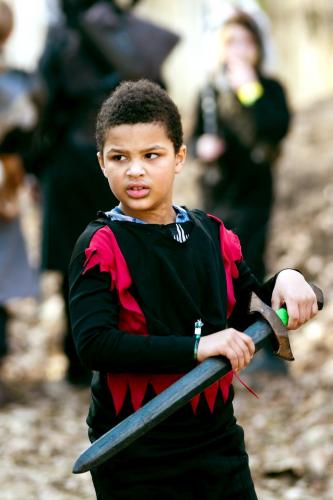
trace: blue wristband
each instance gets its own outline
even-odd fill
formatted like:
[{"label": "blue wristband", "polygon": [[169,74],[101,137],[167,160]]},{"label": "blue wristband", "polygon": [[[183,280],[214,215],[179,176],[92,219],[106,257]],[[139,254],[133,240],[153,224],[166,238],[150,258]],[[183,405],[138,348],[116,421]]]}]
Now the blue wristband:
[{"label": "blue wristband", "polygon": [[198,349],[199,344],[201,336],[200,338],[200,336],[196,336],[195,338],[194,351],[194,360],[197,361]]},{"label": "blue wristband", "polygon": [[194,334],[195,338],[194,351],[194,360],[197,361],[198,347],[201,336],[201,331],[204,324],[201,319],[199,319],[195,322],[194,327]]}]

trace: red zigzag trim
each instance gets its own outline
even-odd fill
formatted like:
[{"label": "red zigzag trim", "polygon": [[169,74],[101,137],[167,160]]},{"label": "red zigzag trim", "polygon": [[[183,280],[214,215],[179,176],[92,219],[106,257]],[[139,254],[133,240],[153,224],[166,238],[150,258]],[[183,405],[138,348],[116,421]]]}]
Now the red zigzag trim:
[{"label": "red zigzag trim", "polygon": [[[113,232],[108,226],[104,226],[93,235],[89,247],[85,250],[86,257],[83,274],[93,267],[99,266],[101,272],[108,272],[111,277],[111,289],[117,289],[120,305],[119,329],[137,335],[148,335],[146,320],[139,305],[129,291],[132,281],[127,264]],[[117,415],[123,406],[127,391],[129,390],[133,409],[137,410],[142,404],[149,383],[151,384],[157,395],[181,377],[184,373],[176,374],[165,374],[109,373],[107,380]],[[227,312],[229,318],[233,309],[235,301],[232,279],[238,277],[238,270],[235,263],[242,258],[239,241],[236,235],[230,231],[226,230],[222,222],[214,216],[209,216],[220,223],[220,232],[221,250],[223,257],[226,275],[228,307]],[[200,399],[203,394],[212,413],[213,412],[217,395],[219,389],[225,402],[228,398],[233,373],[229,372],[226,376],[213,384],[202,393],[196,396],[190,402],[195,413]]]}]

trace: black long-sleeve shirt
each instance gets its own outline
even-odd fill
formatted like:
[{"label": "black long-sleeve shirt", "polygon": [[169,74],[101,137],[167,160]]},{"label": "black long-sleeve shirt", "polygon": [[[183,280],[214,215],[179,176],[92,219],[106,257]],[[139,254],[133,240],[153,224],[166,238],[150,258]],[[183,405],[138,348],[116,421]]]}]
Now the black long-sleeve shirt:
[{"label": "black long-sleeve shirt", "polygon": [[[70,280],[71,284],[70,301],[72,328],[79,355],[84,364],[94,371],[123,371],[168,373],[188,370],[196,365],[193,355],[194,348],[193,323],[186,316],[182,321],[183,308],[197,309],[198,316],[204,319],[203,335],[226,328],[226,314],[220,315],[226,300],[225,281],[218,254],[218,261],[213,267],[209,261],[211,254],[204,256],[206,241],[201,242],[202,248],[198,248],[198,253],[202,252],[202,263],[198,264],[191,245],[182,244],[172,239],[165,239],[163,228],[125,223],[126,229],[132,234],[123,238],[122,247],[127,254],[131,272],[143,281],[144,286],[136,285],[132,292],[140,302],[146,304],[143,308],[148,318],[149,336],[136,335],[118,330],[119,304],[116,290],[111,290],[111,277],[109,273],[100,271],[99,267],[95,267],[82,274],[86,258],[85,251],[94,231],[90,228],[79,242],[70,266]],[[246,316],[250,293],[253,289],[269,303],[274,279],[261,287],[243,260],[238,263],[239,277],[235,281],[236,309],[227,324],[241,328],[246,325]],[[146,249],[141,253],[139,246],[129,244],[140,239]],[[157,297],[161,302],[153,307],[147,301],[156,301]],[[158,242],[162,241],[167,246],[158,248]],[[217,223],[209,221],[212,226],[217,231]],[[152,251],[148,254],[149,248],[156,248],[156,255]],[[169,325],[161,324],[169,317]],[[168,264],[163,270],[163,264],[168,258]],[[115,225],[121,230],[121,222]],[[192,239],[197,238],[192,230]],[[168,255],[171,249],[175,255]],[[211,313],[208,319],[206,309]],[[176,280],[176,285],[172,285],[172,280]],[[201,245],[198,239],[195,246]],[[188,299],[188,306],[183,300]]]},{"label": "black long-sleeve shirt", "polygon": [[[243,330],[249,323],[248,308],[250,293],[254,291],[269,304],[275,282],[274,278],[261,287],[244,261],[237,262],[238,278],[233,280],[236,303],[232,315],[227,319],[227,296],[226,273],[220,246],[220,228],[218,223],[199,211],[191,211],[186,231],[190,238],[182,244],[173,238],[170,226],[139,224],[128,222],[111,222],[106,216],[90,224],[79,240],[74,250],[69,270],[70,288],[70,308],[73,334],[78,353],[85,365],[95,371],[92,386],[92,400],[87,421],[94,439],[134,411],[128,394],[120,413],[116,412],[108,384],[108,373],[157,374],[176,374],[187,372],[197,364],[194,358],[194,322],[201,317],[204,323],[202,334],[207,335],[230,326]],[[108,227],[114,235],[130,272],[132,283],[129,290],[143,311],[149,335],[139,335],[119,328],[120,305],[112,274],[99,265],[87,266],[87,249],[91,247],[95,236]],[[172,436],[185,446],[199,435],[202,442],[222,435],[227,421],[232,422],[232,401],[233,393],[232,388],[227,402],[218,395],[212,415],[201,398],[197,412],[199,420],[187,405],[153,431],[154,436],[169,435],[172,421]],[[148,384],[144,403],[154,396],[152,386]]]}]

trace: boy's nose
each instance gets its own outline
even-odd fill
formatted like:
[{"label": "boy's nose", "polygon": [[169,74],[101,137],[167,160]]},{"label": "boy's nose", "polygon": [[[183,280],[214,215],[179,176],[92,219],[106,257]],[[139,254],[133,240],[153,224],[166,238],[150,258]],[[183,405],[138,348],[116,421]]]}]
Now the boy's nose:
[{"label": "boy's nose", "polygon": [[132,176],[140,176],[144,174],[145,172],[142,162],[138,161],[132,161],[127,171],[127,175]]}]

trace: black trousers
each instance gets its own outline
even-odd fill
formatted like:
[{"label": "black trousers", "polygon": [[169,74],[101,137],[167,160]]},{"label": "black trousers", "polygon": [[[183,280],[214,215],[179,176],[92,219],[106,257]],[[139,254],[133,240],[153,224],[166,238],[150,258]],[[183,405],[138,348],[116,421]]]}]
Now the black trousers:
[{"label": "black trousers", "polygon": [[[151,448],[144,456],[144,447],[139,443],[140,452],[122,452],[105,463],[91,471],[92,478],[96,493],[97,500],[239,500],[258,500],[255,491],[248,464],[248,457],[244,449],[243,430],[237,424],[225,434],[226,442],[221,444],[218,439],[216,445],[210,446],[207,450],[198,448],[197,452],[192,452],[177,450],[173,456],[163,454],[163,449],[159,455],[158,448],[154,450],[154,459],[151,455]],[[154,446],[153,440],[149,445]]]},{"label": "black trousers", "polygon": [[222,204],[217,204],[211,212],[221,218],[227,228],[233,230],[238,236],[240,240],[244,257],[247,263],[259,281],[263,281],[266,275],[265,256],[271,209],[271,205],[267,204],[264,206],[254,207],[250,206],[240,207],[229,207]]}]

